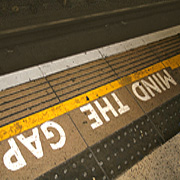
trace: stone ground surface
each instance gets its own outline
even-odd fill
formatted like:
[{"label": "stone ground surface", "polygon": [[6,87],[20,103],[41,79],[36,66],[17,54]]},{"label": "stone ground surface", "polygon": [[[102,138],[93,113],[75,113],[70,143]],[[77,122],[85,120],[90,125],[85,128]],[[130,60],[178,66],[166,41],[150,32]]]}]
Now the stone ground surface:
[{"label": "stone ground surface", "polygon": [[163,180],[167,179],[168,180],[178,180],[180,176],[180,134],[178,134],[163,145],[147,156],[141,161],[135,165],[130,169],[119,177],[117,180],[155,180],[155,179],[159,180]]}]

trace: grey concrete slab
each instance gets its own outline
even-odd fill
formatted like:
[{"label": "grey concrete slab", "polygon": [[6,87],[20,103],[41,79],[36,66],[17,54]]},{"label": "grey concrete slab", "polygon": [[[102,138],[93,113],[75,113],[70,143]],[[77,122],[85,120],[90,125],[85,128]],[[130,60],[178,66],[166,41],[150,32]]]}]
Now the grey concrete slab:
[{"label": "grey concrete slab", "polygon": [[115,178],[126,170],[130,168],[139,161],[145,156],[162,143],[162,140],[153,126],[147,116],[143,116],[124,128],[121,129],[107,138],[98,143],[92,147],[92,150],[97,158],[99,163],[101,166],[106,172],[110,179],[114,179]]},{"label": "grey concrete slab", "polygon": [[60,179],[67,180],[79,180],[83,179],[94,180],[110,180],[99,166],[96,161],[94,157],[92,152],[88,149],[86,149],[86,150],[69,160],[53,169],[38,177],[36,180],[49,180],[53,179],[62,180]]}]

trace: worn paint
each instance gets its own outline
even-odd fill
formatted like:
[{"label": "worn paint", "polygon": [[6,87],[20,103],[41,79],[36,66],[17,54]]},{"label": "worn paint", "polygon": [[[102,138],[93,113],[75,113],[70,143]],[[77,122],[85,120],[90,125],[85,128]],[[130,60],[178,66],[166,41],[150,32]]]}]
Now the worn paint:
[{"label": "worn paint", "polygon": [[180,66],[180,64],[179,64],[175,62],[179,62],[180,56],[180,55],[178,55],[174,57],[164,61],[162,63],[158,63],[134,73],[129,75],[110,83],[83,94],[69,100],[37,113],[4,126],[0,128],[0,141],[2,141],[16,135],[21,133],[27,130],[37,126],[64,114],[84,105],[99,98],[120,88],[129,84],[145,77],[161,70],[165,68],[165,67],[169,67],[172,69],[176,68]]}]

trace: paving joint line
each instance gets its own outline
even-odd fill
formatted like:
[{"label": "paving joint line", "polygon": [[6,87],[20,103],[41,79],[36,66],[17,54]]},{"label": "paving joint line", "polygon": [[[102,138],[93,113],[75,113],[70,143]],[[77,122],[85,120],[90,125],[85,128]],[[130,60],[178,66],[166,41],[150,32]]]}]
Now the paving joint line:
[{"label": "paving joint line", "polygon": [[[132,98],[133,97],[133,98],[138,105],[140,107],[146,117],[147,116],[149,118],[151,123],[157,132],[164,142],[165,142],[165,140],[163,136],[159,131],[158,129],[152,121],[147,114],[147,113],[139,103],[135,97],[136,96],[133,96],[133,95],[127,87],[126,85],[125,87],[130,94]],[[163,63],[164,68],[165,70],[165,67]],[[161,61],[160,63],[162,63]],[[153,52],[153,51],[152,50],[152,52]],[[159,59],[158,58],[158,60],[159,60]]]},{"label": "paving joint line", "polygon": [[[129,92],[131,96],[135,101],[139,107],[140,107],[146,117],[147,115],[148,119],[149,117],[142,107],[139,103],[135,98],[132,93],[131,93],[127,87],[128,86],[124,86],[128,92]],[[152,121],[150,118],[150,121],[153,126],[157,132],[164,142],[165,142],[165,140],[161,133],[160,133],[158,129]],[[105,57],[105,60],[112,70],[116,75],[118,79],[121,78],[115,71],[111,65],[110,65],[106,59]],[[154,50],[153,52],[151,48],[149,48],[152,53],[154,54]],[[158,57],[158,61],[159,63],[159,59]],[[164,69],[165,67],[163,63]]]},{"label": "paving joint line", "polygon": [[[86,141],[82,134],[79,130],[78,128],[71,117],[69,113],[66,113],[67,115],[70,119],[77,131],[82,139],[86,145],[86,149],[90,149],[88,150],[92,153],[95,160],[98,166],[101,170],[106,176],[108,179],[109,180],[111,179],[107,176],[107,174],[103,168],[99,165],[97,158],[91,149],[91,148]],[[60,103],[61,103],[61,101],[59,97],[51,85],[47,79],[47,77],[45,77],[45,78],[49,85],[52,90]]]},{"label": "paving joint line", "polygon": [[107,175],[107,174],[103,168],[99,165],[97,157],[96,157],[91,148],[91,146],[89,146],[82,134],[79,130],[78,127],[77,127],[69,113],[67,113],[68,116],[71,120],[76,129],[80,135],[82,139],[86,145],[87,147],[86,148],[92,153],[95,160],[97,164],[106,176],[107,176],[108,180],[110,180],[108,176]]},{"label": "paving joint line", "polygon": [[[146,117],[147,116],[149,118],[147,114],[144,110],[139,103],[132,94],[127,87],[128,86],[124,86],[131,96],[135,101],[139,107],[140,107]],[[165,142],[165,139],[164,138],[159,131],[150,118],[150,121],[153,126],[157,132],[164,142]],[[115,71],[113,68],[106,59],[107,58],[104,58],[107,63],[110,67],[117,77],[118,79],[121,78]]]}]

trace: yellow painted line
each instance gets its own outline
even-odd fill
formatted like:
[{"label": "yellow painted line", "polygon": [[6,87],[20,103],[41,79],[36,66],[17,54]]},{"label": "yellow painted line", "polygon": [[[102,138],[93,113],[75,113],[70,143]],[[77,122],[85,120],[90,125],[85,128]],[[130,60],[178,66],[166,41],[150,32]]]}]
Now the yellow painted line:
[{"label": "yellow painted line", "polygon": [[151,66],[146,68],[134,73],[124,77],[119,80],[119,83],[123,86],[124,86],[136,81],[145,77],[161,70],[165,68],[163,64],[162,63],[159,63],[155,64]]},{"label": "yellow painted line", "polygon": [[171,69],[174,69],[179,67],[180,65],[180,55],[176,55],[178,56],[171,57],[171,58],[164,61],[163,62],[164,66],[167,67],[171,67]]},{"label": "yellow painted line", "polygon": [[[161,70],[165,68],[166,67],[170,67],[173,69],[179,67],[180,65],[176,65],[180,57],[180,55],[176,56],[178,57],[174,57],[167,60],[163,61],[163,65],[162,63],[158,63],[146,68],[134,73],[117,80],[105,85],[83,94],[64,102],[47,109],[27,117],[19,120],[10,124],[4,126],[0,128],[0,141],[2,141],[9,138],[21,133],[27,130],[37,126],[45,122],[53,119],[57,117],[73,110],[88,103],[97,99],[124,86],[125,86],[145,77]],[[173,62],[175,61],[176,63]]]}]

